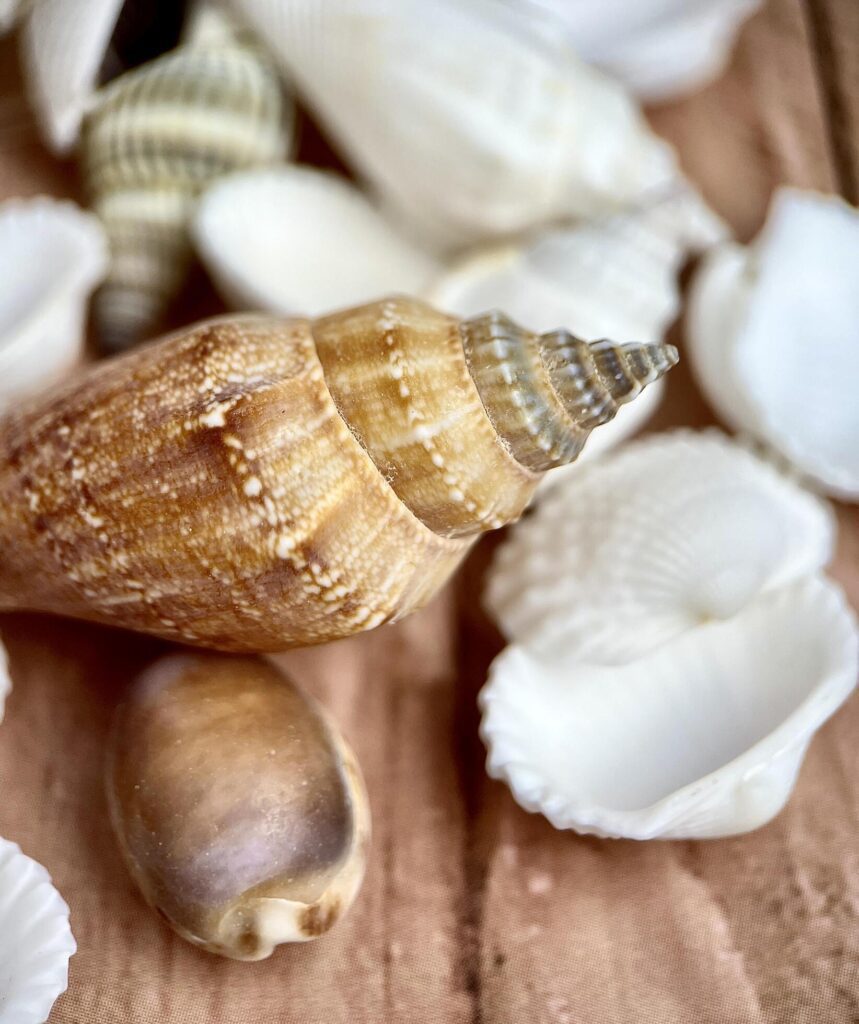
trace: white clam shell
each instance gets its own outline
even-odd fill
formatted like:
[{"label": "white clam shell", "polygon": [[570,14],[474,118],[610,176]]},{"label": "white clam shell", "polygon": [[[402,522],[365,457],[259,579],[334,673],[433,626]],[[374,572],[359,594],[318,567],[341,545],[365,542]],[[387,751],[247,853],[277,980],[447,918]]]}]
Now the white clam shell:
[{"label": "white clam shell", "polygon": [[56,999],[66,990],[68,978],[68,961],[77,949],[69,924],[69,909],[54,886],[46,869],[24,854],[15,843],[0,838],[0,1024],[42,1024],[47,1018]]},{"label": "white clam shell", "polygon": [[859,499],[859,332],[859,212],[837,198],[787,189],[778,192],[762,235],[749,249],[734,245],[716,248],[701,266],[693,283],[688,322],[689,349],[694,371],[708,399],[728,424],[752,433],[783,455],[827,493],[850,500]]},{"label": "white clam shell", "polygon": [[481,695],[483,738],[489,748],[488,771],[507,782],[522,807],[545,814],[555,826],[599,835],[635,838],[702,838],[742,833],[768,822],[786,804],[811,736],[848,696],[856,682],[858,647],[856,623],[838,587],[822,578],[809,578],[759,597],[734,618],[697,626],[634,662],[610,667],[580,658],[574,643],[543,648],[510,646],[496,659]]},{"label": "white clam shell", "polygon": [[452,249],[570,216],[590,216],[629,205],[677,180],[678,174],[671,148],[651,132],[636,106],[620,85],[578,59],[556,31],[508,6],[487,0],[310,0],[231,0],[231,5],[268,42],[321,121],[386,203],[437,247]]},{"label": "white clam shell", "polygon": [[580,57],[617,78],[644,100],[656,101],[679,95],[700,87],[719,76],[727,63],[737,33],[742,24],[761,4],[761,0],[709,0],[705,3],[691,3],[686,0],[582,0],[517,0],[518,4],[553,15]]},{"label": "white clam shell", "polygon": [[829,561],[835,540],[831,509],[769,464],[717,432],[676,431],[630,443],[624,449],[587,466],[552,490],[531,516],[516,526],[498,553],[490,571],[485,604],[510,640],[543,642],[560,635],[575,639],[581,655],[617,664],[643,654],[701,622],[731,617],[759,594],[818,571]]},{"label": "white clam shell", "polygon": [[62,378],[81,356],[88,296],[104,276],[107,266],[107,242],[97,219],[69,202],[40,197],[33,199],[12,199],[0,205],[0,280],[4,281],[0,302],[0,411]]},{"label": "white clam shell", "polygon": [[233,307],[312,316],[398,292],[420,294],[438,270],[436,263],[396,231],[357,188],[338,176],[306,167],[284,166],[232,175],[213,185],[204,195],[197,208],[193,229],[197,249],[222,294]]},{"label": "white clam shell", "polygon": [[38,0],[23,25],[20,40],[27,88],[35,109],[41,130],[48,144],[58,153],[68,152],[77,141],[84,116],[93,106],[99,71],[124,0]]},{"label": "white clam shell", "polygon": [[[547,229],[518,244],[485,249],[463,259],[436,281],[429,293],[430,302],[458,316],[473,316],[498,308],[529,329],[543,333],[563,325],[577,335],[590,341],[608,337],[618,341],[661,342],[681,307],[676,275],[689,253],[708,248],[727,237],[725,226],[693,190],[681,189],[647,206],[574,226]],[[658,407],[665,385],[660,380],[619,412],[611,422],[593,432],[577,462],[546,476],[547,487],[577,471],[582,462],[610,448],[638,431]]]}]

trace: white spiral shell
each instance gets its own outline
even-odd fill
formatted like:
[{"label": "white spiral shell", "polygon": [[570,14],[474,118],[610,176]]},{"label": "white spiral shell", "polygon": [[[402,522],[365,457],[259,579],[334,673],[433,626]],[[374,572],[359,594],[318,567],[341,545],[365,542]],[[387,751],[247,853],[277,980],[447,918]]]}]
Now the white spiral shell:
[{"label": "white spiral shell", "polygon": [[388,206],[438,248],[452,249],[564,218],[595,215],[630,205],[678,180],[673,151],[653,134],[621,86],[579,60],[557,33],[546,32],[538,22],[492,0],[438,0],[430,5],[419,0],[231,0],[231,4],[272,48],[325,127]]}]

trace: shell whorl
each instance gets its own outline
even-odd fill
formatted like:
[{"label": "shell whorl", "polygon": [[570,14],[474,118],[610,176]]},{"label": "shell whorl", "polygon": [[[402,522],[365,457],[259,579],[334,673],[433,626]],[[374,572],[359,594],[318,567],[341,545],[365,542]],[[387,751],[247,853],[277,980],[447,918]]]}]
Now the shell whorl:
[{"label": "shell whorl", "polygon": [[280,86],[273,67],[262,53],[235,34],[212,32],[207,24],[206,33],[158,59],[121,75],[103,90],[98,104],[85,122],[82,148],[83,174],[95,210],[104,224],[111,246],[111,269],[95,304],[96,323],[106,348],[125,348],[154,328],[184,279],[193,256],[187,225],[197,196],[211,181],[233,170],[276,162],[286,154],[288,132]]},{"label": "shell whorl", "polygon": [[563,328],[538,335],[523,329],[501,313],[492,312],[463,322],[460,329],[466,361],[489,418],[517,462],[533,471],[542,472],[574,461],[592,430],[610,421],[620,408],[675,365],[679,356],[673,345],[630,342],[621,346],[605,339],[588,343]]}]

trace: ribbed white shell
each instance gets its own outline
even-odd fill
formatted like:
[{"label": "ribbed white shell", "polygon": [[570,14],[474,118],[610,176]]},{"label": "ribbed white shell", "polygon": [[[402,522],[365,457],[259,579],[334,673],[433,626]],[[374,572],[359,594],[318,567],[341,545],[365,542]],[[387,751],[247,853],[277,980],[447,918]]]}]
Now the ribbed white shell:
[{"label": "ribbed white shell", "polygon": [[69,925],[69,909],[54,886],[46,869],[24,854],[15,843],[0,838],[0,1024],[42,1024],[47,1018],[56,999],[66,990],[68,978],[68,961],[77,948]]},{"label": "ribbed white shell", "polygon": [[83,345],[87,299],[104,275],[107,267],[107,242],[98,220],[69,202],[40,197],[33,199],[12,199],[0,205],[0,321],[0,412],[62,378],[78,359]]},{"label": "ribbed white shell", "polygon": [[728,61],[737,32],[742,24],[761,4],[761,0],[707,0],[701,3],[685,0],[513,0],[524,8],[553,16],[577,53],[585,60],[601,68],[621,81],[645,101],[660,101],[698,88],[720,75]]},{"label": "ribbed white shell", "polygon": [[395,293],[422,294],[429,280],[439,272],[435,262],[394,229],[355,186],[332,173],[291,165],[234,174],[218,182],[205,193],[197,207],[193,229],[197,250],[226,300],[234,307],[313,316]]},{"label": "ribbed white shell", "polygon": [[20,41],[27,88],[46,142],[58,153],[68,152],[77,142],[83,118],[93,105],[98,73],[123,4],[123,0],[37,0],[23,25]]},{"label": "ribbed white shell", "polygon": [[837,198],[785,189],[778,193],[761,237],[748,249],[733,245],[716,249],[702,265],[693,284],[688,323],[689,349],[694,371],[711,403],[728,424],[751,432],[782,454],[826,492],[849,500],[859,500],[859,228],[859,212]]},{"label": "ribbed white shell", "polygon": [[491,565],[485,603],[510,640],[543,643],[556,636],[574,637],[584,655],[617,665],[639,656],[697,624],[734,615],[762,592],[784,585],[823,568],[830,558],[835,540],[830,509],[755,455],[716,432],[677,431],[631,443],[620,452],[589,465],[551,491],[530,517],[516,526]]},{"label": "ribbed white shell", "polygon": [[480,699],[483,715],[481,734],[489,749],[489,774],[505,780],[523,808],[544,813],[555,826],[599,835],[635,838],[698,838],[737,834],[765,824],[786,804],[811,736],[848,696],[856,682],[859,651],[856,622],[839,588],[822,578],[809,578],[758,596],[734,618],[701,624],[623,666],[607,666],[591,660],[566,638],[549,647],[510,646],[494,661]]},{"label": "ribbed white shell", "polygon": [[229,0],[276,52],[284,68],[337,142],[386,203],[436,245],[449,249],[512,233],[564,217],[596,215],[632,204],[677,180],[678,174],[670,147],[650,132],[640,112],[619,85],[582,62],[543,19],[527,18],[509,6],[485,0]]}]

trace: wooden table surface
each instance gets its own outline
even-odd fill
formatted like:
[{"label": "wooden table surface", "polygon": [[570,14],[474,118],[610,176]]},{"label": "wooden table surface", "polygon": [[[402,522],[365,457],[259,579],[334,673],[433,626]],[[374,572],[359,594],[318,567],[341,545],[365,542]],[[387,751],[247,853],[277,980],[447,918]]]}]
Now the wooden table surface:
[{"label": "wooden table surface", "polygon": [[[79,950],[71,964],[69,993],[54,1006],[53,1024],[245,1024],[389,1024],[692,1024],[724,1022],[787,1024],[859,1021],[859,700],[853,699],[815,738],[790,805],[773,823],[751,836],[711,842],[638,843],[577,838],[518,808],[504,787],[485,778],[475,698],[501,640],[479,608],[482,578],[494,544],[482,542],[451,586],[429,608],[396,626],[320,649],[292,652],[281,660],[335,714],[357,751],[369,786],[375,828],[369,872],[357,905],[340,926],[314,944],[279,950],[269,961],[248,965],[219,960],[183,944],[140,901],[120,864],[106,820],[101,778],[105,732],[112,707],[133,671],[158,649],[157,642],[37,615],[0,619],[15,685],[0,733],[0,831],[46,865],[69,902]],[[835,192],[859,202],[859,3],[855,0],[771,0],[743,31],[727,75],[700,93],[652,112],[653,125],[676,145],[688,173],[743,240],[758,231],[774,186],[783,183]],[[45,156],[22,101],[12,46],[0,46],[0,196],[38,192],[77,195],[74,167]],[[683,366],[674,371],[656,427],[710,420]],[[833,572],[859,607],[859,511],[840,509],[841,537]],[[201,275],[193,299],[195,314],[218,308]],[[316,155],[321,145],[308,128],[302,148]]]}]

